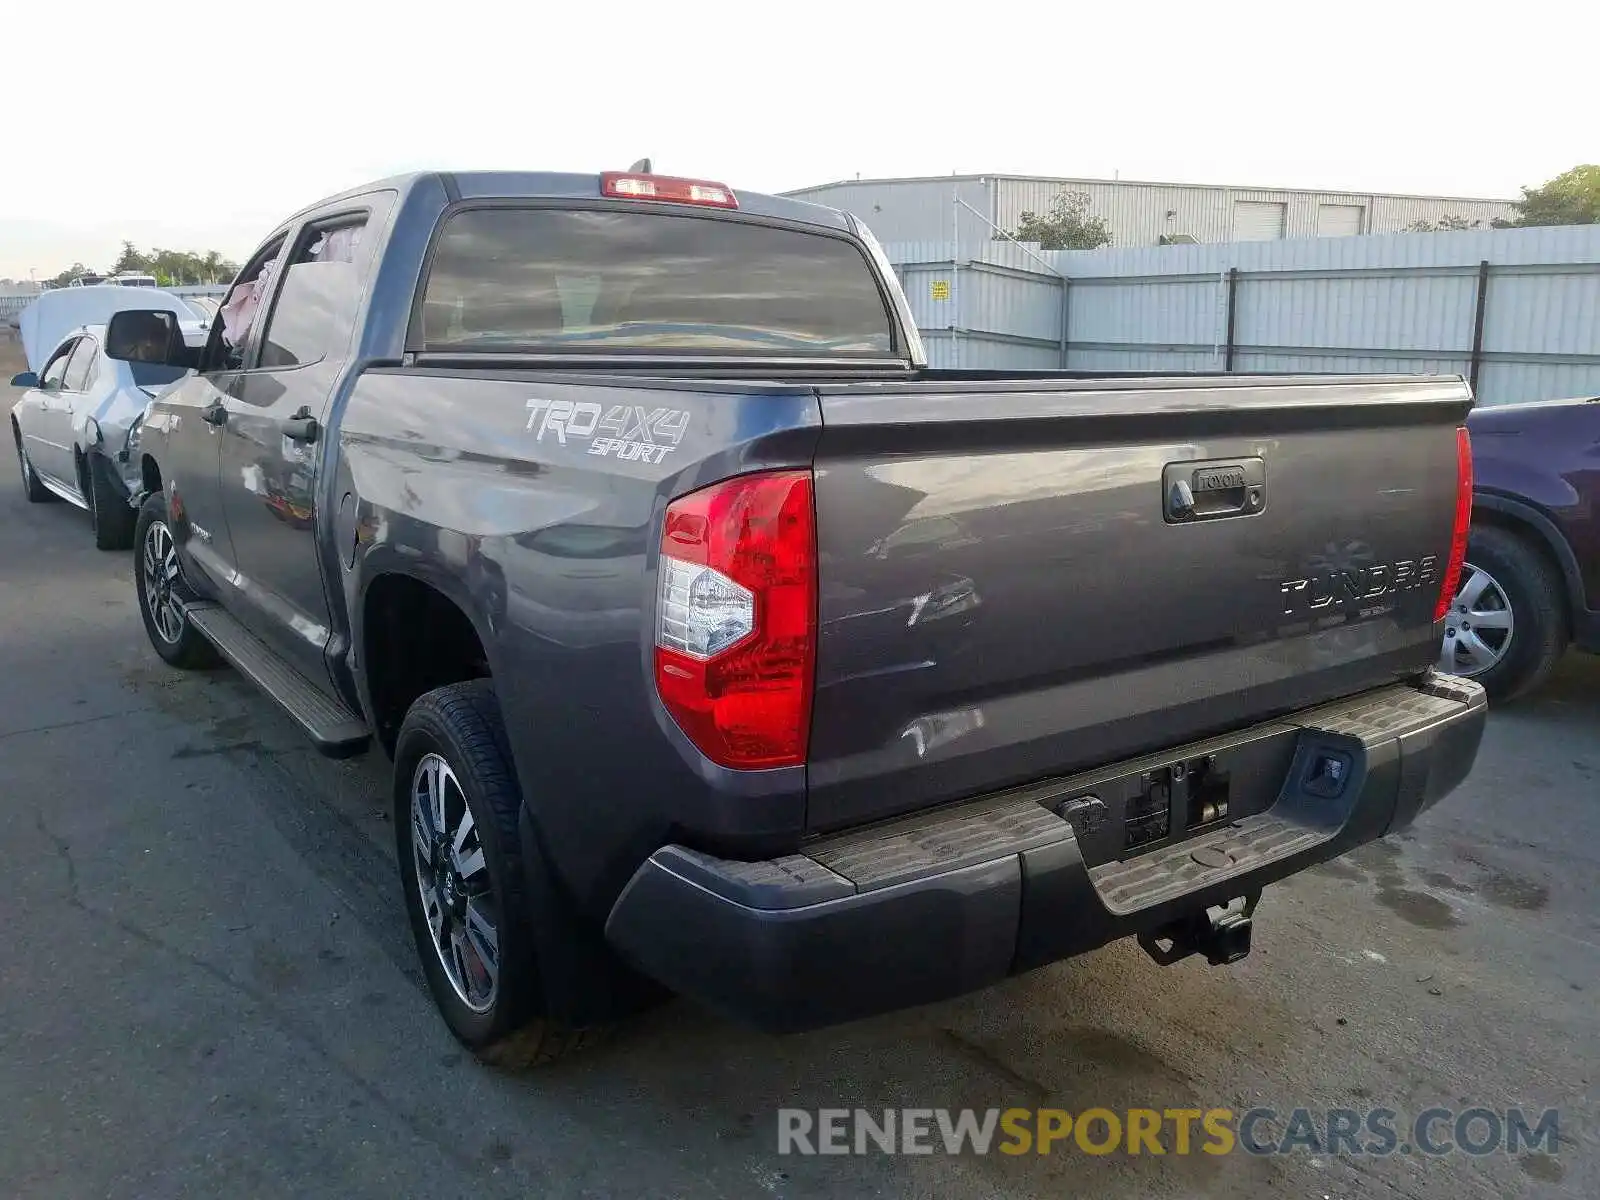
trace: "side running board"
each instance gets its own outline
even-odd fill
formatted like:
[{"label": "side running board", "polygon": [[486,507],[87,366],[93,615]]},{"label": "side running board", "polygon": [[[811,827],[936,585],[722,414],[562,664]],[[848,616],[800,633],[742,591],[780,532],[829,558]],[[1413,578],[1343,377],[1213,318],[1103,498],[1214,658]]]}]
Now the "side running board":
[{"label": "side running board", "polygon": [[344,758],[367,750],[372,734],[361,716],[324,692],[246,628],[222,607],[210,602],[193,602],[186,606],[187,619],[236,668],[295,720],[325,756]]}]

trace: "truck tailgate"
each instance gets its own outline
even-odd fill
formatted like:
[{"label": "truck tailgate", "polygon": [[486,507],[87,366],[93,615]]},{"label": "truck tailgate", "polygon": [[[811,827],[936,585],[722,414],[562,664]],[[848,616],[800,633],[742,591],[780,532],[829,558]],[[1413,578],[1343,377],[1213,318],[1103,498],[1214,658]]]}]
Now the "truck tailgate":
[{"label": "truck tailgate", "polygon": [[859,383],[820,388],[824,430],[816,457],[820,634],[809,774],[808,827],[821,831],[1145,753],[1416,674],[1438,657],[1433,614],[1451,545],[1457,495],[1457,431],[1472,403],[1460,380],[1416,377],[1304,377],[1027,383]]}]

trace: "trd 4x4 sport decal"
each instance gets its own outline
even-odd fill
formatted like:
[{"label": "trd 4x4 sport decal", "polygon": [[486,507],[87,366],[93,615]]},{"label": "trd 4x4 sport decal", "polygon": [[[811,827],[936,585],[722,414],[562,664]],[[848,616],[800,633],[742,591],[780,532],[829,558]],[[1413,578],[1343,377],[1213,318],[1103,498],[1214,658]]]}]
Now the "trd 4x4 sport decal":
[{"label": "trd 4x4 sport decal", "polygon": [[629,461],[659,463],[682,442],[691,414],[686,410],[629,405],[614,405],[603,410],[600,404],[535,398],[527,401],[529,413],[526,431],[536,431],[536,440],[542,442],[548,432],[564,447],[571,439],[588,443],[587,453]]}]

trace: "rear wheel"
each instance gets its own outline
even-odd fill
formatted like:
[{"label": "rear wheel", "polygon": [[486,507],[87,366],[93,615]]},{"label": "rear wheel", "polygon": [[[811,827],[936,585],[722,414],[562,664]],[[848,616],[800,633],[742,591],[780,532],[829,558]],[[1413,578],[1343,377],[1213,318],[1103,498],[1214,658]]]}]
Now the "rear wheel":
[{"label": "rear wheel", "polygon": [[24,492],[28,501],[32,503],[46,502],[54,499],[53,493],[46,489],[34,470],[24,448],[19,428],[13,422],[13,432]]},{"label": "rear wheel", "polygon": [[522,804],[492,683],[481,680],[449,685],[424,694],[411,706],[398,735],[394,759],[394,808],[398,855],[406,904],[419,956],[435,1003],[455,1036],[484,1060],[504,1065],[530,1066],[554,1060],[589,1043],[598,1031],[569,1028],[541,1016],[531,928],[525,915],[526,896],[517,823]]},{"label": "rear wheel", "polygon": [[212,667],[220,663],[220,657],[210,642],[189,623],[183,605],[198,598],[184,579],[169,525],[165,493],[156,493],[147,498],[138,515],[135,536],[135,581],[140,611],[151,642],[159,655],[172,666],[194,669]]},{"label": "rear wheel", "polygon": [[88,455],[82,460],[83,492],[90,507],[96,546],[103,551],[120,551],[129,549],[133,546],[138,514],[109,481],[107,474],[110,465],[97,465],[94,455]]},{"label": "rear wheel", "polygon": [[1569,641],[1560,575],[1553,563],[1525,538],[1497,526],[1480,526],[1472,531],[1460,582],[1446,620],[1438,669],[1480,681],[1493,700],[1504,701],[1525,694],[1543,683],[1563,654]]}]

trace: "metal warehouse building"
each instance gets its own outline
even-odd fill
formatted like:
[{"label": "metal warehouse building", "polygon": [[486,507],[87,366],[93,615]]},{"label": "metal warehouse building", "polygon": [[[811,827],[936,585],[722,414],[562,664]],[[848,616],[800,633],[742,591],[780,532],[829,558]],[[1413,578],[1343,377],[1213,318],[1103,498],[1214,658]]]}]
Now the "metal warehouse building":
[{"label": "metal warehouse building", "polygon": [[951,241],[954,236],[962,246],[991,239],[996,228],[1013,232],[1023,212],[1045,213],[1057,195],[1074,191],[1088,195],[1090,213],[1107,218],[1116,247],[1127,247],[1189,242],[1212,243],[1401,232],[1417,222],[1456,216],[1488,228],[1493,219],[1513,216],[1510,202],[1502,200],[1101,180],[988,175],[968,175],[836,182],[789,192],[793,197],[850,211],[864,221],[882,242]]}]

